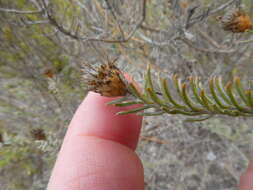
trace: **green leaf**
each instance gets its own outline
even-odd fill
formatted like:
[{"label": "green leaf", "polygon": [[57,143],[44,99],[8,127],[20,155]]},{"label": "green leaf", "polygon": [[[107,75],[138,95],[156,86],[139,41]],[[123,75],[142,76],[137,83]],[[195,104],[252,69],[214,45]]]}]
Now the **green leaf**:
[{"label": "green leaf", "polygon": [[221,108],[226,109],[230,108],[230,107],[226,105],[221,101],[223,100],[220,100],[215,90],[214,81],[216,81],[216,77],[215,77],[209,80],[209,88],[212,96],[214,100]]},{"label": "green leaf", "polygon": [[150,67],[149,65],[146,73],[145,81],[146,79],[146,84],[145,89],[146,93],[153,101],[162,106],[165,105],[164,101],[158,97],[154,89],[153,84],[151,77]]},{"label": "green leaf", "polygon": [[241,84],[240,78],[239,77],[235,77],[234,80],[235,86],[238,93],[241,98],[246,105],[250,106],[250,105],[247,98],[246,97],[244,90]]},{"label": "green leaf", "polygon": [[125,111],[118,112],[117,115],[123,115],[127,114],[136,113],[144,110],[153,107],[149,105],[147,105],[142,107],[141,107],[133,109],[132,109]]},{"label": "green leaf", "polygon": [[215,110],[212,104],[209,104],[209,102],[206,96],[206,94],[204,90],[203,89],[200,91],[200,95],[203,106],[207,108],[207,110],[209,110],[211,112],[215,112]]},{"label": "green leaf", "polygon": [[106,104],[108,105],[114,105],[122,102],[128,99],[128,97],[124,96],[124,97],[116,99],[116,100],[111,101]]},{"label": "green leaf", "polygon": [[173,75],[172,79],[173,79],[175,86],[179,95],[183,98],[182,89],[181,79],[178,78],[178,75]]},{"label": "green leaf", "polygon": [[157,116],[161,115],[165,113],[164,111],[158,111],[156,112],[141,112],[137,113],[137,115],[146,116]]},{"label": "green leaf", "polygon": [[202,113],[190,111],[187,111],[179,109],[174,108],[172,109],[162,108],[166,113],[171,114],[180,114],[184,115],[193,116],[202,115]]},{"label": "green leaf", "polygon": [[165,100],[167,100],[167,102],[169,102],[175,106],[175,107],[180,108],[186,109],[186,107],[176,102],[172,97],[171,93],[169,89],[171,89],[168,86],[168,82],[166,81],[167,80],[160,77],[160,88],[162,92],[162,94]]},{"label": "green leaf", "polygon": [[218,91],[223,99],[227,104],[231,104],[231,102],[227,95],[226,94],[224,88],[223,89],[222,78],[220,77],[216,77],[215,80],[216,78],[215,82],[215,86],[216,86]]},{"label": "green leaf", "polygon": [[252,110],[253,108],[253,97],[252,92],[249,88],[249,90],[246,90],[246,96],[248,100],[249,104]]},{"label": "green leaf", "polygon": [[164,102],[160,99],[159,98],[156,94],[152,89],[149,88],[145,90],[148,92],[148,93],[151,99],[156,103],[161,106],[166,106]]},{"label": "green leaf", "polygon": [[204,121],[211,118],[212,117],[214,116],[212,115],[208,115],[208,116],[201,118],[195,118],[191,119],[191,118],[184,120],[187,122],[197,122]]},{"label": "green leaf", "polygon": [[141,94],[136,88],[134,85],[135,84],[130,83],[128,87],[129,90],[132,94],[133,95],[144,102],[144,103],[148,104],[152,104],[151,100],[150,102],[149,100],[146,96]]},{"label": "green leaf", "polygon": [[240,105],[238,101],[236,99],[233,93],[232,86],[233,88],[233,84],[234,83],[230,82],[226,85],[226,90],[229,97],[233,105],[240,111],[244,112],[248,112],[250,111],[246,108]]},{"label": "green leaf", "polygon": [[198,78],[196,77],[189,77],[190,85],[193,93],[197,101],[201,104],[202,104],[202,101],[199,95],[198,89],[199,91],[199,89],[196,84],[198,83]]},{"label": "green leaf", "polygon": [[115,104],[115,106],[121,107],[133,105],[140,104],[144,103],[140,101],[128,101],[124,102]]},{"label": "green leaf", "polygon": [[201,108],[195,105],[195,104],[189,97],[187,93],[187,86],[184,82],[184,84],[182,84],[182,97],[184,101],[189,107],[190,108],[194,111],[201,112],[205,111]]}]

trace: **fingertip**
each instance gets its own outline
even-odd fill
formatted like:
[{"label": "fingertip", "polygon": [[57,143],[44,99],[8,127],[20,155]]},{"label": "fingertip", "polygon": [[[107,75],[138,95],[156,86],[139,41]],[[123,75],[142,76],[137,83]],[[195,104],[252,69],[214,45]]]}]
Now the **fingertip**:
[{"label": "fingertip", "polygon": [[99,190],[103,189],[118,190],[118,189],[125,190],[135,189],[144,190],[144,177],[142,164],[138,157],[133,150],[136,148],[141,128],[142,117],[134,114],[122,115],[117,115],[118,112],[138,107],[139,105],[124,107],[118,107],[106,104],[116,98],[104,97],[96,93],[90,92],[81,104],[74,115],[70,124],[57,160],[48,186],[48,190],[60,189],[64,190],[70,189],[75,190],[90,189]]},{"label": "fingertip", "polygon": [[[144,190],[144,175],[142,163],[134,151],[127,147],[113,141],[102,139],[101,138],[85,136],[86,137],[76,137],[75,139],[71,139],[72,143],[65,143],[60,152],[48,186],[48,190],[53,190],[57,189],[66,190],[84,190],[88,189],[97,190],[107,189],[114,190]],[[72,145],[76,143],[76,147]]]},{"label": "fingertip", "polygon": [[126,107],[117,107],[113,105],[106,104],[116,98],[104,97],[96,93],[90,92],[82,103],[79,107],[74,116],[68,129],[67,136],[74,136],[79,135],[86,136],[95,136],[115,141],[122,144],[134,149],[136,148],[141,128],[142,121],[142,117],[135,114],[121,115],[117,115],[118,112],[135,108],[139,105],[130,106]]},{"label": "fingertip", "polygon": [[239,190],[252,190],[253,188],[253,173],[252,171],[248,171],[246,172],[240,177],[240,181]]}]

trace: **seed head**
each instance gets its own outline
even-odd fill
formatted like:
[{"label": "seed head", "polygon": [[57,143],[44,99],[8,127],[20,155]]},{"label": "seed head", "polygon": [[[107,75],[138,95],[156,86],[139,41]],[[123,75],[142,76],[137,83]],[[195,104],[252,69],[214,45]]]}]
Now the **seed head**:
[{"label": "seed head", "polygon": [[127,83],[120,70],[115,66],[114,61],[113,62],[109,62],[105,64],[101,64],[101,65],[96,67],[96,68],[86,64],[85,63],[83,71],[84,73],[83,78],[88,91],[92,91],[101,94],[102,96],[113,97],[120,96],[124,96],[128,93],[127,87]]},{"label": "seed head", "polygon": [[32,129],[34,130],[30,130],[32,131],[30,132],[33,138],[33,139],[38,140],[46,140],[46,135],[43,129]]},{"label": "seed head", "polygon": [[52,69],[46,69],[43,73],[45,77],[52,78],[54,77],[54,73]]},{"label": "seed head", "polygon": [[216,18],[221,22],[222,26],[225,31],[230,31],[234,33],[239,33],[244,32],[249,29],[252,29],[253,27],[252,23],[249,16],[242,10],[240,8],[236,8],[229,11],[223,16],[220,16]]},{"label": "seed head", "polygon": [[0,143],[1,143],[5,142],[3,141],[3,137],[1,133],[0,134]]}]

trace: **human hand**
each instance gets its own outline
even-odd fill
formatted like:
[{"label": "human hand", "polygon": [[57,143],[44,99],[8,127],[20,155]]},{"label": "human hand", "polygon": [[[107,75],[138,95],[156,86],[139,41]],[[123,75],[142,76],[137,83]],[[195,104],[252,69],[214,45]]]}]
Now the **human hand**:
[{"label": "human hand", "polygon": [[90,92],[76,112],[71,122],[66,135],[60,152],[51,176],[47,190],[144,190],[144,185],[143,168],[140,160],[134,151],[138,141],[141,125],[142,117],[133,114],[125,115],[116,115],[116,113],[128,108],[121,108],[105,104],[114,98],[103,97],[95,93]]},{"label": "human hand", "polygon": [[[105,104],[114,98],[103,97],[95,93],[90,93],[79,107],[74,116],[71,122],[66,135],[60,152],[51,176],[47,190],[135,190],[144,190],[144,177],[142,165],[140,160],[134,152],[138,141],[141,125],[142,117],[132,114],[122,116],[114,115],[123,109]],[[241,176],[240,190],[253,190],[253,157],[251,163],[246,173]]]}]

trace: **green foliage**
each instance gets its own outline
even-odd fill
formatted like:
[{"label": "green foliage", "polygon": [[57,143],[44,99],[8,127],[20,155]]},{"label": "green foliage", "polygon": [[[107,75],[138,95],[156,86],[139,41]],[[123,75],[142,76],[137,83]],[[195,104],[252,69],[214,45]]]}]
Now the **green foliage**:
[{"label": "green foliage", "polygon": [[[208,88],[204,88],[198,77],[189,77],[188,82],[182,82],[180,78],[176,75],[173,76],[171,80],[174,84],[174,88],[171,87],[169,82],[165,78],[159,77],[159,90],[155,90],[157,89],[152,80],[150,68],[149,66],[144,78],[145,83],[144,91],[142,94],[131,82],[128,88],[130,93],[132,96],[114,101],[108,104],[113,104],[117,106],[125,106],[137,104],[141,104],[143,106],[130,110],[117,113],[120,114],[138,113],[140,115],[147,116],[160,115],[165,113],[170,114],[180,114],[193,117],[195,119],[188,119],[188,121],[201,121],[216,115],[225,115],[234,117],[238,116],[253,117],[253,92],[252,88],[245,90],[242,86],[240,78],[236,77],[234,78],[233,82],[228,82],[224,87],[221,77],[212,77],[208,83]],[[154,111],[146,111],[152,108]],[[200,118],[197,116],[203,116]]]},{"label": "green foliage", "polygon": [[29,178],[36,174],[40,168],[39,167],[36,162],[38,162],[36,156],[40,156],[41,152],[37,147],[29,143],[28,139],[21,139],[20,137],[11,135],[12,136],[10,136],[5,133],[4,135],[5,137],[4,141],[5,140],[4,144],[0,145],[1,146],[0,151],[0,164],[1,172],[12,170],[15,170],[17,177],[17,178],[10,179],[9,184],[7,188],[11,189],[11,187],[15,187],[17,189],[21,189],[26,187],[25,182],[21,182],[23,181],[18,179],[23,177],[23,180],[27,178]]},{"label": "green foliage", "polygon": [[[0,161],[1,189],[9,190],[46,189],[49,176],[68,124],[74,112],[86,93],[81,86],[80,75],[81,63],[86,62],[96,63],[97,61],[106,60],[107,55],[117,56],[121,54],[120,61],[122,65],[133,76],[143,68],[143,63],[153,63],[157,68],[161,66],[160,72],[164,68],[183,76],[192,75],[188,71],[188,66],[192,67],[192,71],[203,77],[212,75],[219,63],[220,72],[214,72],[226,77],[226,73],[230,73],[234,64],[239,71],[251,73],[253,68],[250,66],[252,49],[248,48],[244,55],[239,50],[230,56],[226,56],[226,66],[222,66],[223,56],[210,53],[200,53],[185,44],[171,38],[180,28],[186,17],[187,11],[178,21],[175,16],[181,12],[168,7],[167,1],[147,1],[147,10],[145,22],[134,31],[132,38],[126,43],[115,43],[107,44],[99,41],[73,40],[68,34],[61,31],[61,27],[72,34],[85,38],[110,39],[120,39],[122,34],[119,25],[126,36],[133,31],[141,16],[141,1],[111,1],[117,18],[113,17],[110,9],[106,6],[104,1],[96,0],[79,0],[75,1],[57,0],[49,1],[48,10],[30,14],[24,13],[39,10],[37,6],[42,6],[41,1],[16,0],[0,0],[1,8],[6,11],[0,11],[0,105],[0,133],[3,137],[4,143],[0,143]],[[133,94],[113,103],[122,106],[138,104],[143,106],[127,112],[149,115],[159,115],[164,113],[189,115],[193,118],[201,116],[207,117],[221,114],[211,112],[215,105],[221,110],[237,112],[238,115],[244,115],[244,109],[248,109],[252,102],[252,92],[241,87],[236,90],[236,79],[233,84],[232,89],[233,100],[228,96],[230,92],[222,85],[225,94],[219,93],[218,85],[214,87],[217,97],[213,96],[209,88],[203,91],[198,78],[192,77],[185,86],[177,76],[168,81],[161,77],[160,86],[151,79],[150,69],[146,76],[144,93],[140,93],[131,83],[128,90]],[[210,131],[222,137],[232,140],[237,139],[244,140],[251,127],[233,132],[232,127],[221,122],[212,123],[215,119],[210,121],[210,125],[206,127]],[[227,48],[225,44],[233,45],[230,39],[230,34],[221,33],[217,23],[208,21],[213,19],[207,19],[204,27],[198,28],[209,35],[209,39],[219,42],[217,48]],[[30,131],[37,128],[44,129],[46,136],[46,140],[38,141],[31,138]],[[197,39],[199,47],[213,47],[192,28],[189,32]],[[159,122],[166,121],[164,125],[169,126],[174,118],[161,117]],[[203,4],[217,6],[226,0],[216,2],[209,0]],[[180,119],[173,124],[176,129],[181,128],[184,123]],[[51,14],[60,27],[47,18],[47,11]],[[174,131],[169,132],[174,136],[185,138],[185,134],[175,135]],[[243,38],[245,44],[252,39]],[[47,70],[52,71],[52,76],[46,74]],[[160,42],[169,42],[159,47]],[[243,58],[238,65],[238,56]],[[202,12],[201,2],[198,11]],[[251,135],[247,142],[251,143]],[[197,67],[192,63],[197,61]],[[249,4],[251,0],[245,0]],[[198,69],[206,71],[198,72]],[[152,158],[148,152],[148,158]],[[181,183],[183,177],[179,177]],[[182,155],[180,160],[185,159]],[[173,141],[170,145],[174,147]]]}]

